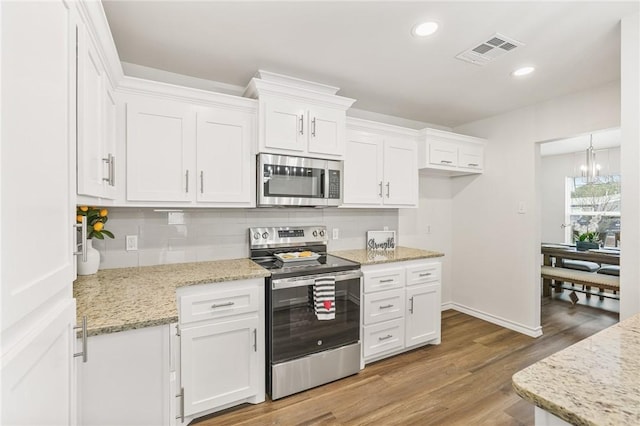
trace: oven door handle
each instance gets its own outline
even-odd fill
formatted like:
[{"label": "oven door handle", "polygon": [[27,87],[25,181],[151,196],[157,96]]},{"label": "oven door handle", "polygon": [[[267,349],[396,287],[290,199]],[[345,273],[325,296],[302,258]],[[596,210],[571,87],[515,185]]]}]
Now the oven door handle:
[{"label": "oven door handle", "polygon": [[335,276],[335,281],[338,282],[354,279],[361,279],[363,275],[360,270],[356,270],[357,271],[340,272],[333,274],[322,274],[298,277],[285,278],[276,280],[272,280],[271,285],[272,290],[300,287],[314,285],[316,279],[329,276]]}]

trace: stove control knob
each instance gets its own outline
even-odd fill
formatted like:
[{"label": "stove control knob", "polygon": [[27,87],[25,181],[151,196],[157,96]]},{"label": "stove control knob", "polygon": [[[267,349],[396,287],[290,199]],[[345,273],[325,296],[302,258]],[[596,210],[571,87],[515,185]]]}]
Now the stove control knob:
[{"label": "stove control knob", "polygon": [[255,234],[254,232],[253,238],[256,240],[260,238],[260,234],[261,233],[257,232]]},{"label": "stove control knob", "polygon": [[320,236],[323,237],[325,236],[325,231],[323,230],[320,231]]},{"label": "stove control knob", "polygon": [[316,230],[314,230],[312,234],[313,234],[314,237],[317,237],[318,235],[318,231]]},{"label": "stove control knob", "polygon": [[263,239],[267,239],[269,236],[268,232],[264,232],[262,235]]}]

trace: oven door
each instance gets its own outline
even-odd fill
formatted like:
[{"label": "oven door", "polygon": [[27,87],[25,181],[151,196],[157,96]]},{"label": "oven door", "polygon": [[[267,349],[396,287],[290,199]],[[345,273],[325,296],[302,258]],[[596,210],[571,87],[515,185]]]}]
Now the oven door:
[{"label": "oven door", "polygon": [[[272,280],[269,295],[269,317],[270,359],[271,365],[360,341],[360,293],[362,273],[357,270],[337,273],[289,278]],[[314,310],[313,291],[316,278],[335,276],[335,319],[319,320]]]},{"label": "oven door", "polygon": [[327,160],[269,154],[259,154],[257,167],[258,179],[258,207],[279,206],[301,206],[324,207],[329,205],[327,182]]}]

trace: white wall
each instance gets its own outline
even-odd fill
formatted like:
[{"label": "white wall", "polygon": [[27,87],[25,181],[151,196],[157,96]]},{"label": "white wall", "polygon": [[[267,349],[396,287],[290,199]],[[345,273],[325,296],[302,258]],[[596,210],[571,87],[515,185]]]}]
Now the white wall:
[{"label": "white wall", "polygon": [[419,209],[399,209],[399,240],[403,245],[422,249],[440,251],[446,255],[441,259],[442,263],[442,281],[441,300],[443,305],[446,309],[451,303],[451,286],[452,278],[451,274],[452,256],[452,195],[451,191],[452,179],[447,177],[436,177],[421,175],[419,182]]},{"label": "white wall", "polygon": [[640,159],[640,28],[639,14],[622,19],[621,30],[621,37],[622,41],[621,54],[622,113],[621,117],[622,153],[622,208],[621,215],[622,219],[621,228],[621,303],[620,316],[622,320],[640,311],[640,173],[639,169]]},{"label": "white wall", "polygon": [[[585,163],[585,151],[541,157],[539,178],[541,201],[541,241],[546,242],[554,242],[561,243],[565,242],[565,231],[560,225],[565,222],[566,184],[566,176],[581,176],[580,165]],[[596,151],[597,162],[601,167],[600,175],[615,175],[620,174],[620,148],[610,148]],[[550,143],[563,143],[561,141]]]},{"label": "white wall", "polygon": [[[539,146],[536,142],[553,140],[618,126],[620,121],[620,92],[619,81],[595,89],[558,98],[553,100],[461,126],[453,130],[489,139],[485,153],[485,173],[478,177],[463,177],[453,180],[453,256],[454,260],[452,296],[457,308],[471,312],[479,316],[531,335],[540,334],[540,234],[541,220],[537,176],[539,164]],[[517,213],[519,203],[524,203],[526,214]]]}]

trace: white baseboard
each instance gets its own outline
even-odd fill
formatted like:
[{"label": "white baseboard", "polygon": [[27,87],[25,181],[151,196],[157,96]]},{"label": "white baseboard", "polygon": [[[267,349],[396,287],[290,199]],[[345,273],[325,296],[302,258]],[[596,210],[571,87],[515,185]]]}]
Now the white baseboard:
[{"label": "white baseboard", "polygon": [[[534,328],[484,312],[456,303],[451,302],[446,305],[451,305],[451,309],[455,310],[492,323],[532,337],[539,337],[543,334],[541,326],[535,327]],[[444,311],[444,304],[443,309]]]},{"label": "white baseboard", "polygon": [[449,310],[451,309],[455,309],[454,307],[454,303],[450,301],[449,302],[445,302],[441,304],[441,311]]}]

